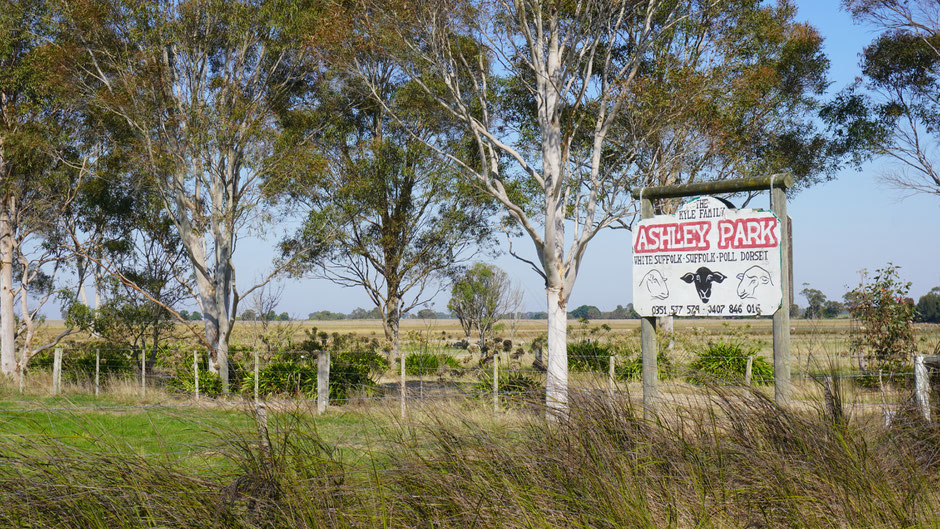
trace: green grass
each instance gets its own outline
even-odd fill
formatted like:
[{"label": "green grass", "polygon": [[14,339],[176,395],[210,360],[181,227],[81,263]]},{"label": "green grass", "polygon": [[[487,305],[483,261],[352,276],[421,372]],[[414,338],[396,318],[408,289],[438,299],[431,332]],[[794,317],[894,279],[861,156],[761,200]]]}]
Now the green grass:
[{"label": "green grass", "polygon": [[[759,392],[713,390],[707,407],[672,411],[656,421],[645,421],[629,400],[594,394],[573,394],[569,418],[547,423],[538,404],[494,417],[488,406],[472,400],[412,410],[404,422],[385,409],[334,410],[320,417],[301,409],[272,413],[267,434],[260,437],[253,418],[242,411],[214,408],[155,408],[114,411],[62,410],[62,399],[26,398],[38,408],[20,413],[6,406],[0,448],[0,527],[191,527],[195,528],[322,527],[583,527],[712,528],[935,527],[940,511],[940,429],[903,408],[889,430],[879,418],[847,414],[838,391],[825,408],[811,412],[780,409]],[[163,438],[166,447],[192,445],[186,456],[163,453],[153,437]],[[113,444],[87,442],[100,436]]]},{"label": "green grass", "polygon": [[[29,452],[38,444],[54,443],[80,451],[91,450],[115,450],[152,458],[170,458],[189,464],[207,463],[218,464],[219,460],[214,455],[229,437],[243,437],[257,434],[257,424],[247,403],[236,401],[223,406],[211,401],[196,405],[186,401],[172,401],[139,405],[131,399],[88,395],[75,395],[66,397],[10,397],[0,400],[0,437],[7,446],[17,446]],[[379,431],[387,422],[371,412],[336,410],[312,420],[321,436],[331,444],[343,449],[353,459],[358,459],[369,450]],[[273,409],[269,414],[273,422],[288,412]]]}]

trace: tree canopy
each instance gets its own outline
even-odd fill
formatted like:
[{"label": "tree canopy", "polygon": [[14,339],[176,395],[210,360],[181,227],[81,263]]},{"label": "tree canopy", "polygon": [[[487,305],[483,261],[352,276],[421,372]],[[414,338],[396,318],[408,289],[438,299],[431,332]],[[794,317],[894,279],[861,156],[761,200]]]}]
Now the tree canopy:
[{"label": "tree canopy", "polygon": [[844,4],[858,21],[876,29],[876,37],[861,53],[862,76],[824,109],[823,116],[837,133],[843,148],[853,153],[856,164],[876,156],[883,156],[896,162],[881,175],[885,181],[903,190],[940,196],[940,171],[937,167],[936,143],[940,132],[940,50],[940,20],[936,15],[936,2],[929,0],[916,0],[901,2],[894,0],[846,0]]}]

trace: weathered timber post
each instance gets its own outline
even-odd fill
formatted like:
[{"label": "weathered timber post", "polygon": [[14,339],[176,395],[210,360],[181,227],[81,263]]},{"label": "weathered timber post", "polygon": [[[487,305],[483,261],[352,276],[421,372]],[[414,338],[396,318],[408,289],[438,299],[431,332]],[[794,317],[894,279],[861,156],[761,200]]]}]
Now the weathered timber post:
[{"label": "weathered timber post", "polygon": [[915,395],[917,403],[925,420],[930,421],[929,392],[929,383],[928,374],[925,363],[925,359],[923,355],[916,355],[914,365],[915,389]]},{"label": "weathered timber post", "polygon": [[494,416],[498,414],[499,408],[499,368],[498,364],[499,360],[499,354],[494,352],[493,359],[493,402]]},{"label": "weathered timber post", "polygon": [[254,367],[254,400],[257,402],[259,399],[259,371],[260,373],[259,364],[259,354],[256,347],[253,353]]},{"label": "weathered timber post", "polygon": [[146,349],[142,348],[141,351],[141,398],[146,398]]},{"label": "weathered timber post", "polygon": [[330,356],[329,351],[320,351],[318,354],[318,367],[317,390],[317,410],[319,414],[324,413],[328,407],[329,399]]},{"label": "weathered timber post", "polygon": [[54,349],[53,378],[53,395],[58,395],[61,391],[62,352],[62,348],[58,347]]},{"label": "weathered timber post", "polygon": [[198,351],[194,350],[193,356],[194,360],[193,366],[194,368],[194,390],[195,400],[199,401],[199,376],[198,355]]},{"label": "weathered timber post", "polygon": [[95,353],[96,357],[95,366],[94,387],[95,397],[99,396],[100,380],[100,350],[96,348]]},{"label": "weathered timber post", "polygon": [[399,351],[400,369],[400,411],[401,417],[403,420],[406,416],[406,371],[405,354],[403,350]]},{"label": "weathered timber post", "polygon": [[782,257],[782,271],[780,280],[782,291],[782,297],[780,306],[773,317],[773,338],[775,401],[780,406],[787,405],[790,398],[791,375],[790,356],[790,310],[791,288],[790,279],[792,263],[790,261],[789,219],[787,213],[787,201],[786,190],[793,185],[792,177],[784,175],[777,178],[775,174],[770,180],[771,194],[771,208],[781,225],[780,249]]},{"label": "weathered timber post", "polygon": [[748,355],[747,359],[745,371],[744,384],[746,386],[751,386],[752,379],[752,375],[753,363],[754,359],[753,355]]},{"label": "weathered timber post", "polygon": [[615,388],[615,356],[611,355],[609,358],[608,381],[608,388],[611,395],[613,395]]},{"label": "weathered timber post", "polygon": [[256,420],[261,448],[266,457],[270,455],[268,420],[267,411],[264,402],[255,401],[255,408]]},{"label": "weathered timber post", "polygon": [[[642,317],[641,322],[642,384],[644,417],[648,419],[655,417],[658,405],[658,372],[657,359],[658,349],[656,329],[656,317]],[[641,196],[641,218],[648,219],[654,216],[653,204],[651,198]]]}]

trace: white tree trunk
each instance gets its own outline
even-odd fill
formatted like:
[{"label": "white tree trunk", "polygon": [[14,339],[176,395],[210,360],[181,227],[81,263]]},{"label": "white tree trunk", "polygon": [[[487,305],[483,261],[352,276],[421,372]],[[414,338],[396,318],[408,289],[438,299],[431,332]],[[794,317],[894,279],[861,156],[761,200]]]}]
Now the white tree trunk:
[{"label": "white tree trunk", "polygon": [[195,272],[196,283],[205,325],[206,340],[213,350],[208,352],[208,361],[209,371],[220,376],[224,390],[228,390],[228,371],[227,367],[229,318],[228,307],[219,303],[219,299],[217,282],[203,273],[210,270],[206,255],[206,244],[202,236],[189,228],[187,223],[181,223],[181,239],[188,250]]},{"label": "white tree trunk", "polygon": [[546,416],[550,419],[562,418],[567,413],[568,399],[568,370],[567,347],[567,319],[566,300],[562,299],[559,288],[546,288],[548,323],[547,346],[548,351],[546,385]]},{"label": "white tree trunk", "polygon": [[5,198],[0,205],[0,371],[5,376],[12,376],[16,374],[15,341],[15,324],[13,278],[13,240],[11,212],[12,198]]},{"label": "white tree trunk", "polygon": [[562,143],[559,75],[561,61],[557,20],[553,17],[549,25],[547,48],[547,57],[540,57],[535,61],[539,99],[538,115],[542,137],[541,144],[545,199],[545,239],[540,255],[546,279],[548,325],[547,346],[548,352],[546,386],[546,414],[549,419],[559,419],[567,413],[568,403],[567,318],[566,305],[571,288],[564,288],[569,282],[573,285],[573,277],[577,270],[568,270],[565,263],[565,209],[566,205]]}]

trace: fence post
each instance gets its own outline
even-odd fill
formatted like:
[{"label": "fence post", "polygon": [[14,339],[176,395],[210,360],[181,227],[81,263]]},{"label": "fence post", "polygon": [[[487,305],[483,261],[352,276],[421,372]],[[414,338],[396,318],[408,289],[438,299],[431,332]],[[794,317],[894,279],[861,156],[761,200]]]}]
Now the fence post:
[{"label": "fence post", "polygon": [[750,386],[752,379],[752,373],[753,363],[754,357],[751,355],[747,357],[744,381],[744,386]]},{"label": "fence post", "polygon": [[[658,371],[657,360],[658,348],[656,330],[656,317],[642,317],[641,323],[642,382],[644,417],[650,419],[656,415],[658,396]],[[641,196],[641,217],[645,219],[652,218],[654,214],[652,200]]]},{"label": "fence post", "polygon": [[609,391],[613,395],[615,388],[615,355],[611,355],[609,358],[608,383]]},{"label": "fence post", "polygon": [[94,385],[95,397],[99,396],[100,380],[100,349],[95,350],[96,357],[95,370]]},{"label": "fence post", "polygon": [[199,401],[199,379],[198,356],[198,351],[194,350],[193,354],[194,360],[194,386],[195,400]]},{"label": "fence post", "polygon": [[266,408],[265,404],[263,402],[255,401],[255,407],[256,419],[261,447],[265,455],[270,455],[268,420]]},{"label": "fence post", "polygon": [[317,408],[318,414],[324,413],[328,407],[329,399],[330,354],[330,351],[319,351],[318,356],[317,401]]},{"label": "fence post", "polygon": [[253,355],[254,365],[254,398],[256,402],[259,401],[259,354],[256,348]]},{"label": "fence post", "polygon": [[146,398],[146,349],[142,347],[141,352],[141,398]]},{"label": "fence post", "polygon": [[493,360],[493,399],[494,415],[498,414],[499,408],[499,354],[494,351]]},{"label": "fence post", "polygon": [[916,355],[914,365],[915,389],[915,394],[917,403],[920,408],[925,420],[930,421],[929,392],[929,382],[927,370],[925,364],[923,355]]},{"label": "fence post", "polygon": [[61,381],[62,359],[62,349],[58,347],[54,349],[53,378],[53,395],[58,395],[61,390]]},{"label": "fence post", "polygon": [[400,372],[400,396],[401,418],[404,419],[406,415],[406,379],[405,354],[403,350],[399,350]]},{"label": "fence post", "polygon": [[786,188],[773,186],[771,190],[771,209],[778,219],[781,233],[780,249],[782,257],[781,283],[782,297],[780,306],[773,316],[773,341],[775,400],[779,406],[787,405],[790,397],[790,318],[789,314],[792,286],[790,282],[791,264],[790,260],[789,219],[787,212],[787,201]]}]

